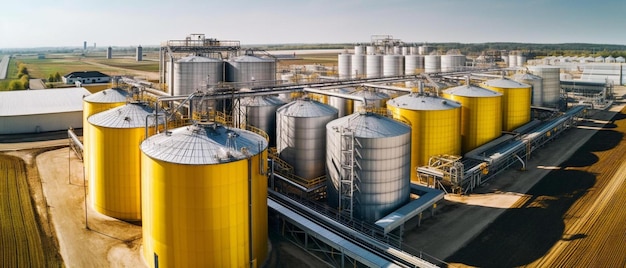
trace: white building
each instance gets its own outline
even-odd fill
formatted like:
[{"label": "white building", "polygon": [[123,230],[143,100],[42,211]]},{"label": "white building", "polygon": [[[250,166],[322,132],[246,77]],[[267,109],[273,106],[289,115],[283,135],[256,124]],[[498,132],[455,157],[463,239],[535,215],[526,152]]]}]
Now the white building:
[{"label": "white building", "polygon": [[110,76],[107,75],[98,71],[80,71],[76,72],[73,72],[63,76],[62,81],[66,84],[74,84],[77,82],[84,84],[107,83],[109,83],[111,80]]},{"label": "white building", "polygon": [[0,92],[0,135],[26,133],[34,133],[65,130],[69,128],[82,128],[83,97],[91,94],[86,89],[82,88],[72,88],[52,89],[34,90],[4,91]]}]

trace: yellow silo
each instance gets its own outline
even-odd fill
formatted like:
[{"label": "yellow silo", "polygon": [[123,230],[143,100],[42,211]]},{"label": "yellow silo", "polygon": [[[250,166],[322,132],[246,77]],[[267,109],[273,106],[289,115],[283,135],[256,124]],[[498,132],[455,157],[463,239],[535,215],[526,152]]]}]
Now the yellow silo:
[{"label": "yellow silo", "polygon": [[500,136],[502,128],[502,115],[501,110],[502,94],[488,89],[471,85],[464,85],[444,90],[442,96],[445,98],[461,103],[461,139],[462,153],[466,153]]},{"label": "yellow silo", "polygon": [[149,127],[147,131],[150,136],[154,132],[155,118],[153,109],[143,103],[130,103],[125,105],[92,115],[88,119],[91,128],[89,132],[90,137],[85,145],[89,148],[88,157],[92,165],[89,171],[89,185],[91,204],[95,210],[105,215],[123,220],[136,221],[141,219],[141,176],[139,143],[146,138],[146,118]]},{"label": "yellow silo", "polygon": [[511,131],[529,122],[531,115],[531,86],[526,84],[504,78],[498,79],[488,80],[482,83],[481,86],[501,93],[503,94],[502,101],[502,130]]},{"label": "yellow silo", "polygon": [[[416,93],[412,93],[392,99],[387,102],[387,108],[396,119],[409,122],[412,128],[411,149],[411,167],[413,171],[417,167],[427,165],[430,157],[436,155],[446,154],[453,155],[460,155],[461,151],[461,105],[457,102],[437,97]],[[419,181],[416,172],[411,172],[411,181]]]},{"label": "yellow silo", "polygon": [[142,172],[143,256],[150,267],[240,267],[261,267],[268,257],[267,192],[267,141],[259,135],[240,129],[230,129],[214,124],[183,127],[149,137],[141,144],[142,156]]},{"label": "yellow silo", "polygon": [[92,165],[88,155],[91,148],[87,144],[89,140],[89,130],[93,127],[87,122],[88,117],[94,114],[114,108],[125,104],[130,99],[130,94],[125,90],[118,88],[109,88],[93,94],[83,97],[83,145],[84,143],[83,161],[86,179],[90,180],[89,173]]}]

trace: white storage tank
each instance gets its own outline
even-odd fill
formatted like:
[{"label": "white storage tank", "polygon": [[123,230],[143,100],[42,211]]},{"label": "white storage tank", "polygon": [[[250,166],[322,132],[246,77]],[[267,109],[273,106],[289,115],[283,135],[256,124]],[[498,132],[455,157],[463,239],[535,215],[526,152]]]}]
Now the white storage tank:
[{"label": "white storage tank", "polygon": [[[334,96],[328,96],[328,105],[332,106],[338,110],[338,117],[340,118],[347,115],[352,114],[353,110],[353,100],[348,99]],[[344,94],[350,94],[356,90],[353,88],[341,88],[337,89],[330,90],[333,92]]]},{"label": "white storage tank", "polygon": [[382,73],[382,55],[373,55],[370,54],[366,55],[366,78],[374,78],[381,77]]},{"label": "white storage tank", "polygon": [[542,90],[542,103],[544,107],[556,107],[560,99],[560,67],[556,66],[551,66],[542,65],[538,66],[528,66],[529,70],[535,75],[539,76],[543,79]]},{"label": "white storage tank", "polygon": [[444,72],[451,72],[458,71],[462,70],[462,67],[464,67],[466,62],[466,58],[465,55],[442,55],[441,58],[441,71]]},{"label": "white storage tank", "polygon": [[436,73],[441,71],[441,56],[439,55],[425,55],[424,58],[425,72],[428,73]]},{"label": "white storage tank", "polygon": [[525,65],[527,60],[527,57],[525,55],[521,54],[519,54],[518,56],[517,54],[516,61],[517,66],[516,64],[516,66],[521,67]]},{"label": "white storage tank", "polygon": [[424,72],[424,56],[420,55],[406,55],[405,58],[405,69],[404,74],[406,75],[410,75]]},{"label": "white storage tank", "polygon": [[365,54],[364,51],[364,46],[360,45],[362,44],[357,44],[356,46],[355,44],[354,51],[354,55],[361,55]]},{"label": "white storage tank", "polygon": [[356,54],[351,56],[351,72],[350,76],[353,78],[360,78],[365,77],[366,71],[366,55],[362,54]]},{"label": "white storage tank", "polygon": [[276,61],[271,58],[265,58],[252,55],[242,55],[229,60],[226,66],[226,82],[235,82],[239,88],[248,87],[268,86],[276,84]]},{"label": "white storage tank", "polygon": [[338,55],[338,75],[339,79],[345,79],[350,78],[352,74],[351,73],[352,68],[351,65],[352,61],[351,57],[352,55],[345,53],[343,53]]},{"label": "white storage tank", "polygon": [[517,66],[517,55],[513,54],[509,54],[509,60],[508,65],[511,69],[512,68]]},{"label": "white storage tank", "polygon": [[397,76],[401,75],[404,68],[403,63],[404,57],[400,55],[384,55],[383,58],[383,76]]}]

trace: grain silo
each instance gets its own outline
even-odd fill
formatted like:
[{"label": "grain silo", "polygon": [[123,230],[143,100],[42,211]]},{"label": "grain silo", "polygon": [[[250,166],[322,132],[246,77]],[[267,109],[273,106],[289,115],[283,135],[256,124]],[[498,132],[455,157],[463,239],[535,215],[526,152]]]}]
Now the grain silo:
[{"label": "grain silo", "polygon": [[95,114],[87,118],[90,125],[89,137],[85,144],[89,148],[88,157],[90,163],[89,176],[89,195],[93,208],[103,214],[115,218],[130,221],[136,221],[141,220],[141,204],[140,151],[138,146],[146,136],[154,133],[155,118],[154,110],[143,103],[128,103],[128,104]]},{"label": "grain silo", "polygon": [[[338,117],[342,117],[353,113],[353,100],[334,96],[328,96],[328,104],[338,110]],[[330,90],[333,92],[344,94],[349,94],[355,91],[353,88],[341,88],[337,89]]]},{"label": "grain silo", "polygon": [[[444,154],[453,155],[460,155],[461,151],[461,105],[457,102],[441,98],[420,93],[412,93],[392,99],[387,102],[387,108],[391,112],[393,117],[404,122],[409,122],[412,129],[411,146],[411,156],[412,154],[411,167],[413,171],[416,167],[427,165],[431,156]],[[411,172],[411,181],[419,181],[416,172]]]},{"label": "grain silo", "polygon": [[274,59],[270,58],[259,57],[254,55],[243,55],[228,60],[226,66],[226,81],[231,82],[238,83],[238,88],[247,87],[265,86],[274,85],[276,82],[276,62]]},{"label": "grain silo", "polygon": [[424,72],[424,56],[420,55],[406,55],[405,58],[405,70],[404,74],[406,75],[410,75]]},{"label": "grain silo", "polygon": [[460,71],[462,70],[466,63],[466,59],[465,55],[457,54],[447,54],[445,55],[441,55],[441,71],[444,72],[449,72]]},{"label": "grain silo", "polygon": [[326,125],[327,137],[327,149],[326,166],[329,178],[327,188],[329,205],[343,212],[352,213],[353,217],[371,223],[387,215],[409,201],[410,194],[411,160],[411,128],[406,125],[392,119],[373,113],[355,113],[348,116],[331,121]]},{"label": "grain silo", "polygon": [[466,153],[500,136],[502,128],[502,117],[501,108],[502,94],[494,91],[466,83],[465,85],[447,89],[443,91],[443,97],[461,103],[461,139],[462,153]]},{"label": "grain silo", "polygon": [[88,180],[90,179],[89,174],[92,164],[89,158],[90,152],[91,151],[89,139],[92,126],[87,121],[88,117],[94,114],[114,108],[123,105],[131,99],[131,94],[125,90],[120,88],[109,88],[87,96],[83,98],[83,135],[84,153],[83,151],[84,158],[83,160],[86,178]]},{"label": "grain silo", "polygon": [[277,110],[277,150],[279,157],[285,161],[294,168],[294,174],[306,180],[311,180],[324,175],[325,153],[326,136],[325,129],[326,123],[338,118],[338,110],[332,107],[307,98],[303,98],[284,105]]},{"label": "grain silo", "polygon": [[382,55],[381,55],[370,54],[366,55],[366,78],[374,78],[381,77],[383,65],[382,64]]},{"label": "grain silo", "polygon": [[404,58],[402,55],[398,55],[394,54],[395,55],[383,55],[383,76],[398,76],[403,74],[404,68]]},{"label": "grain silo", "polygon": [[241,99],[235,107],[235,112],[234,119],[236,126],[252,126],[265,132],[269,138],[269,147],[275,147],[276,143],[276,112],[279,107],[285,104],[283,100],[274,96],[254,96],[252,97],[246,97]]},{"label": "grain silo", "polygon": [[143,256],[149,267],[239,267],[260,266],[266,261],[268,254],[267,191],[267,142],[263,137],[246,130],[230,129],[214,124],[202,124],[178,128],[152,136],[141,143],[143,240]]},{"label": "grain silo", "polygon": [[482,83],[481,86],[501,93],[503,94],[502,99],[502,130],[507,131],[511,131],[529,122],[531,111],[530,107],[531,99],[531,90],[530,85],[503,78],[488,80]]},{"label": "grain silo", "polygon": [[362,54],[356,54],[351,56],[351,73],[350,77],[353,78],[362,78],[366,76],[366,55]]},{"label": "grain silo", "polygon": [[513,75],[512,79],[519,82],[526,84],[531,85],[532,89],[531,98],[531,105],[541,107],[543,107],[543,78],[529,73],[517,73]]},{"label": "grain silo", "polygon": [[436,73],[441,71],[441,56],[439,55],[427,55],[425,56],[424,57],[424,64],[425,72],[428,73]]},{"label": "grain silo", "polygon": [[351,73],[352,68],[351,65],[352,61],[351,57],[352,55],[345,53],[341,53],[343,54],[338,54],[338,75],[339,79],[345,79],[350,78],[352,74]]},{"label": "grain silo", "polygon": [[[386,101],[390,99],[389,95],[385,93],[377,91],[371,88],[367,88],[359,90],[350,93],[350,95],[360,96],[364,98],[367,102],[368,108],[385,108],[386,104]],[[366,108],[363,103],[359,101],[355,101],[353,105],[353,112],[359,112],[364,111]]]},{"label": "grain silo", "polygon": [[177,96],[188,95],[201,89],[206,89],[219,83],[224,81],[224,61],[220,59],[197,56],[189,56],[180,59],[174,62],[173,74],[174,78],[173,87],[173,94]]},{"label": "grain silo", "polygon": [[556,66],[551,66],[541,65],[539,66],[528,66],[529,70],[534,74],[542,78],[542,106],[547,107],[555,107],[559,104],[561,88],[560,85],[560,67]]}]

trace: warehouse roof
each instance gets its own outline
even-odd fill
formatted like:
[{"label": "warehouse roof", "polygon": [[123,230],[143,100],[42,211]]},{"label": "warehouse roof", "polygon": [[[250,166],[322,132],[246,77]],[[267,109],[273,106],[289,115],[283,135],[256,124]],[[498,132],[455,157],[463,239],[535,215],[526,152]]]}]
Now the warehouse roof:
[{"label": "warehouse roof", "polygon": [[79,88],[68,88],[54,89],[32,90],[6,91],[0,92],[0,116],[12,116],[42,114],[55,113],[75,112],[83,110],[83,97],[91,93],[86,89],[81,87]]},{"label": "warehouse roof", "polygon": [[76,71],[78,72],[73,72],[66,75],[63,77],[70,78],[78,77],[83,78],[90,78],[105,77],[109,77],[109,76],[101,72],[97,71]]}]

